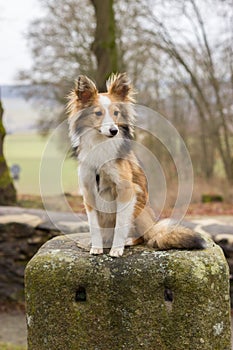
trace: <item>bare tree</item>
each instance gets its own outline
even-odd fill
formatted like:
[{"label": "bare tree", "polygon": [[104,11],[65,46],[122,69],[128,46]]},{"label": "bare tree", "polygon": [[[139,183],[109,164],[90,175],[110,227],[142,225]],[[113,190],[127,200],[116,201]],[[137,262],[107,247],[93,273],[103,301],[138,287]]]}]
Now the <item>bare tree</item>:
[{"label": "bare tree", "polygon": [[99,91],[106,91],[105,83],[107,79],[112,72],[116,73],[119,69],[117,48],[116,39],[116,26],[113,5],[113,0],[91,0],[95,10],[96,22],[95,37],[92,45],[92,49],[96,57],[97,62],[96,77],[97,86],[99,89]]},{"label": "bare tree", "polygon": [[13,181],[10,175],[6,160],[4,154],[4,140],[6,133],[3,123],[3,118],[4,110],[2,105],[1,96],[1,86],[0,88],[0,205],[8,205],[15,204],[16,202],[16,192]]},{"label": "bare tree", "polygon": [[30,86],[26,97],[31,99],[33,103],[37,104],[41,111],[41,118],[38,123],[40,128],[46,131],[58,123],[65,118],[64,106],[66,105],[66,96],[71,89],[74,81],[79,74],[86,74],[94,78],[96,67],[96,62],[95,57],[90,48],[93,41],[95,26],[95,16],[93,7],[88,0],[77,1],[75,0],[40,0],[44,11],[42,16],[31,23],[27,35],[28,43],[33,60],[32,67],[19,73],[19,77]]},{"label": "bare tree", "polygon": [[[164,1],[162,5],[166,12],[168,3],[173,6],[173,17],[169,19],[170,14],[164,15],[160,18],[158,15],[159,11],[147,13],[147,20],[152,24],[143,30],[148,34],[148,43],[156,48],[164,54],[170,60],[169,64],[173,69],[172,75],[178,86],[182,87],[192,101],[196,109],[200,130],[200,141],[202,145],[202,162],[205,167],[205,173],[207,177],[212,177],[214,168],[214,154],[216,149],[223,163],[226,176],[230,182],[233,182],[233,152],[231,145],[232,130],[229,125],[232,113],[227,96],[232,96],[233,91],[230,82],[232,75],[232,56],[224,57],[227,62],[228,71],[222,69],[220,60],[217,53],[222,52],[222,43],[214,43],[209,40],[207,26],[203,18],[203,2],[195,0],[176,0],[168,2]],[[177,24],[178,17],[182,21],[186,21],[186,31]],[[189,29],[189,35],[185,34]]]},{"label": "bare tree", "polygon": [[[214,0],[136,0],[122,1],[106,0],[102,1],[92,0],[56,0],[43,0],[46,15],[32,24],[29,34],[29,42],[34,58],[34,67],[28,72],[24,73],[24,78],[28,78],[33,87],[38,85],[40,95],[42,84],[46,86],[46,99],[59,101],[61,105],[65,105],[64,97],[78,74],[86,74],[95,79],[101,91],[105,89],[104,82],[111,71],[127,71],[138,91],[138,102],[154,108],[174,122],[188,144],[191,154],[195,160],[195,169],[199,169],[208,178],[213,177],[217,156],[221,159],[228,181],[233,181],[233,157],[231,144],[233,127],[233,109],[232,105],[233,75],[232,31],[230,9],[230,1]],[[204,14],[213,1],[215,6],[212,10],[216,20],[226,27],[223,34],[219,30],[213,36],[208,17]]]},{"label": "bare tree", "polygon": [[[115,40],[115,24],[113,8],[113,0],[96,1],[83,0],[79,1],[73,0],[41,0],[44,8],[44,16],[31,23],[27,37],[33,58],[33,65],[31,69],[20,73],[20,78],[31,84],[31,90],[28,96],[40,96],[42,100],[41,106],[53,100],[63,106],[66,104],[65,97],[73,85],[74,80],[80,74],[85,74],[95,79],[100,90],[104,90],[104,83],[111,72],[118,70],[117,61],[117,50]],[[60,117],[64,119],[64,111]],[[49,125],[46,121],[45,128]],[[53,119],[57,121],[53,114]]]},{"label": "bare tree", "polygon": [[8,205],[15,204],[16,202],[16,191],[11,177],[10,176],[6,161],[4,156],[3,149],[5,135],[6,135],[2,120],[4,111],[2,106],[1,99],[0,100],[0,205]]}]

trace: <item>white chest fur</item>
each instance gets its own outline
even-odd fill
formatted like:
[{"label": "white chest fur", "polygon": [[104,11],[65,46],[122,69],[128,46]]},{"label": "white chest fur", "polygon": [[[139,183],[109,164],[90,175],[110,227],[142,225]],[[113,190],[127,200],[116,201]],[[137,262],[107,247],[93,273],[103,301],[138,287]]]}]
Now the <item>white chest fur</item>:
[{"label": "white chest fur", "polygon": [[90,168],[101,169],[104,165],[110,161],[117,159],[117,155],[120,148],[123,142],[123,140],[120,136],[109,139],[103,140],[103,137],[90,130],[90,132],[87,132],[86,135],[81,138],[80,151],[78,156],[78,160],[83,164],[90,167]]},{"label": "white chest fur", "polygon": [[88,193],[88,196],[92,198],[92,207],[94,203],[96,209],[101,212],[112,213],[116,211],[116,205],[115,200],[112,195],[112,190],[113,186],[117,186],[120,180],[118,169],[116,163],[116,159],[118,159],[118,153],[123,141],[121,137],[108,139],[102,137],[97,134],[90,131],[90,136],[88,132],[84,137],[81,138],[80,150],[78,158],[79,162],[79,184],[81,193],[85,198],[85,193]]}]

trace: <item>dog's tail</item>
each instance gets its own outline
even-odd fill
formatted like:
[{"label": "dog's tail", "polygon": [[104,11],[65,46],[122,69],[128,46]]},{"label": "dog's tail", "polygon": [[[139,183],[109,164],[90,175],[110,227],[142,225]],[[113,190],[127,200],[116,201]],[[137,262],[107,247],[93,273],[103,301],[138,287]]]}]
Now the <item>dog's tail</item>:
[{"label": "dog's tail", "polygon": [[205,249],[207,245],[205,240],[199,233],[195,232],[188,228],[181,226],[175,225],[177,224],[171,221],[172,220],[167,219],[154,224],[144,235],[144,240],[147,245],[151,247],[156,247],[162,250],[175,249]]}]

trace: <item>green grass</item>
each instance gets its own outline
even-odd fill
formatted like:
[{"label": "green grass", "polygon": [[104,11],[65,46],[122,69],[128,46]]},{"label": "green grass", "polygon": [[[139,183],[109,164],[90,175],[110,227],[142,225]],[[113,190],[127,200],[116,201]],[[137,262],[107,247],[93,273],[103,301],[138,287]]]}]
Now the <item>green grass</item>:
[{"label": "green grass", "polygon": [[0,350],[26,350],[26,347],[22,346],[18,346],[13,344],[7,343],[0,343]]},{"label": "green grass", "polygon": [[[40,165],[42,161],[44,171],[43,182],[45,191],[47,195],[59,194],[65,192],[73,192],[77,191],[77,164],[75,160],[69,158],[66,144],[63,151],[61,145],[62,140],[58,140],[49,136],[45,137],[31,133],[26,134],[15,134],[6,136],[4,147],[4,153],[6,157],[9,168],[14,164],[18,164],[21,168],[20,179],[14,182],[19,194],[40,194],[40,186],[39,182],[40,174]],[[45,149],[47,142],[49,142],[49,146]],[[58,187],[57,183],[62,183]]]}]

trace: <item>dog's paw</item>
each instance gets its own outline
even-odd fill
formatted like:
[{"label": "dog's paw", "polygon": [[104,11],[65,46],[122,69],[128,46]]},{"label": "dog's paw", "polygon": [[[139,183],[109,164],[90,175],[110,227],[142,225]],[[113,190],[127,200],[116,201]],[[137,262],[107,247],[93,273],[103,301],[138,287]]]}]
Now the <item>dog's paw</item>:
[{"label": "dog's paw", "polygon": [[124,251],[124,247],[118,247],[116,248],[112,248],[110,251],[109,255],[112,257],[119,257],[123,255]]},{"label": "dog's paw", "polygon": [[103,248],[91,248],[90,253],[90,254],[94,255],[98,255],[103,254]]}]

